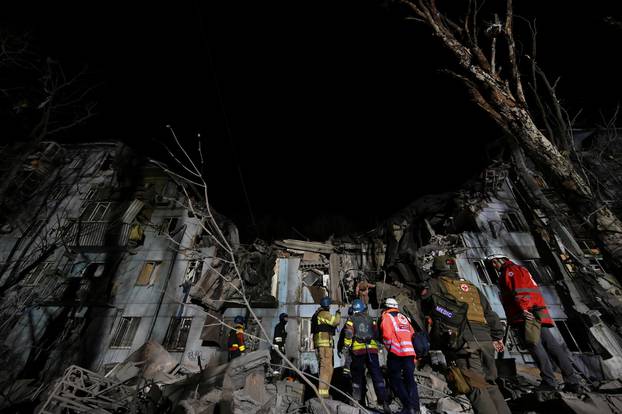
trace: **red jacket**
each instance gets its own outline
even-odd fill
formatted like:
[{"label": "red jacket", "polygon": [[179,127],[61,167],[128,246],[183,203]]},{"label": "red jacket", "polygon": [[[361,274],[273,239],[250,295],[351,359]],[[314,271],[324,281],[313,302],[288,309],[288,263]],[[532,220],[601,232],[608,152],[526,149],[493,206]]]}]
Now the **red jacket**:
[{"label": "red jacket", "polygon": [[397,356],[416,356],[415,350],[412,342],[412,338],[415,332],[410,322],[407,317],[394,308],[389,308],[382,313],[380,330],[381,328],[382,339],[387,350]]},{"label": "red jacket", "polygon": [[512,324],[519,324],[524,322],[523,311],[528,310],[538,317],[543,326],[553,326],[554,323],[550,315],[540,289],[527,269],[508,260],[500,269],[501,275],[499,279],[499,285],[501,293],[501,298],[508,320]]}]

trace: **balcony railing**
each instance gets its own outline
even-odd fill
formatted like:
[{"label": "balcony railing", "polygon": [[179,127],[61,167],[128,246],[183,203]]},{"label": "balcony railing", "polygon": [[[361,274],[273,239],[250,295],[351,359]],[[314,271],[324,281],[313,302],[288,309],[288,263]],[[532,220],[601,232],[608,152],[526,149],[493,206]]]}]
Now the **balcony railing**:
[{"label": "balcony railing", "polygon": [[65,238],[68,245],[74,247],[122,247],[127,245],[129,234],[130,224],[121,223],[119,224],[106,221],[76,221],[70,222]]}]

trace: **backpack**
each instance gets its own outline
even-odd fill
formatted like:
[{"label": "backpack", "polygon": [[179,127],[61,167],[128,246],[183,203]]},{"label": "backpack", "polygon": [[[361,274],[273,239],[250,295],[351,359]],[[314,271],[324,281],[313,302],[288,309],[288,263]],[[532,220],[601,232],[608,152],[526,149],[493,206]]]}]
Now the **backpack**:
[{"label": "backpack", "polygon": [[373,323],[372,319],[364,315],[355,314],[350,318],[354,325],[354,338],[357,342],[369,344],[375,336],[374,330]]},{"label": "backpack", "polygon": [[318,333],[318,322],[317,318],[319,311],[318,309],[313,315],[311,319],[311,334],[313,335],[317,333]]},{"label": "backpack", "polygon": [[436,349],[451,352],[459,351],[464,346],[465,342],[463,335],[467,319],[468,304],[454,300],[445,296],[433,294],[430,296],[432,307],[430,311],[430,316],[432,320],[432,327],[430,333],[430,340]]}]

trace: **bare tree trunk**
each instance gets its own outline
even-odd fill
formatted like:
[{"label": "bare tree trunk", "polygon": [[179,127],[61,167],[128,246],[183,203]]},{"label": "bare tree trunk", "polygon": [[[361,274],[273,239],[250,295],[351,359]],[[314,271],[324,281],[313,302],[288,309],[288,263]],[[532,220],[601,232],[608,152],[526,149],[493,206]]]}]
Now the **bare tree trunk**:
[{"label": "bare tree trunk", "polygon": [[[458,70],[446,70],[450,75],[459,80],[466,86],[474,103],[486,111],[487,114],[523,148],[525,152],[564,194],[568,202],[589,223],[607,251],[618,265],[622,265],[622,223],[606,204],[600,202],[592,190],[589,183],[568,156],[563,154],[553,143],[551,137],[546,137],[537,126],[527,106],[517,62],[516,49],[512,29],[513,12],[512,0],[505,0],[505,22],[502,30],[495,35],[503,35],[505,41],[507,56],[506,64],[509,68],[505,76],[494,69],[497,65],[492,65],[484,53],[472,39],[472,35],[461,30],[462,25],[452,22],[447,15],[437,9],[435,0],[401,0],[418,18],[422,22],[432,29],[433,33],[452,54],[457,62]],[[463,20],[474,19],[469,7]],[[494,53],[491,49],[491,60]]]}]

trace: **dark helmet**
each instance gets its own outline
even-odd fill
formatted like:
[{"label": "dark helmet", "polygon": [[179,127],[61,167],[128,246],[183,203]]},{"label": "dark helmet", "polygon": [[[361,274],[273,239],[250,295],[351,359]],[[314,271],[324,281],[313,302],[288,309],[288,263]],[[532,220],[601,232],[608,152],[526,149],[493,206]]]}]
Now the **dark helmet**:
[{"label": "dark helmet", "polygon": [[331,303],[332,302],[330,297],[326,296],[327,297],[323,297],[320,301],[320,306],[323,308],[329,308]]},{"label": "dark helmet", "polygon": [[352,304],[351,308],[352,308],[354,313],[359,313],[365,311],[366,307],[366,306],[361,299],[355,299]]},{"label": "dark helmet", "polygon": [[353,315],[354,312],[352,307],[351,305],[348,309],[348,314],[349,316]]},{"label": "dark helmet", "polygon": [[288,314],[286,313],[281,313],[279,316],[279,321],[282,322],[287,318],[288,318]]},{"label": "dark helmet", "polygon": [[239,315],[234,318],[234,324],[242,324],[242,326],[245,322],[245,318],[243,316]]},{"label": "dark helmet", "polygon": [[458,271],[455,258],[450,256],[442,255],[444,256],[438,256],[434,257],[434,259],[432,268],[435,273],[452,274],[457,274]]}]

